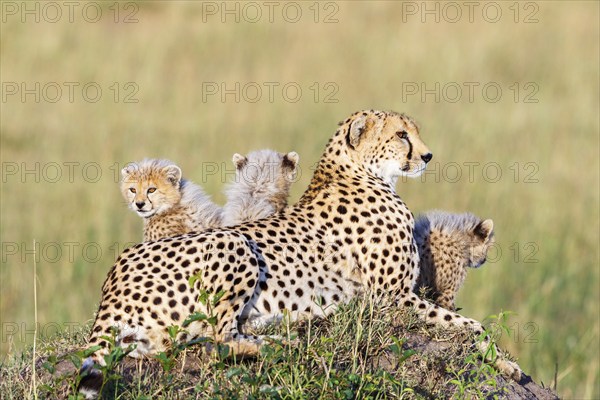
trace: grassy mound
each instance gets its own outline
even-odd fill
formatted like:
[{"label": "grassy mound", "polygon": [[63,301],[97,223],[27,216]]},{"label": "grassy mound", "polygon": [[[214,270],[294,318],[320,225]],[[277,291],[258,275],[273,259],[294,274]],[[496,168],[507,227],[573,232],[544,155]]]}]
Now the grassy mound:
[{"label": "grassy mound", "polygon": [[[202,343],[184,347],[174,345],[171,351],[146,360],[135,360],[124,356],[120,349],[113,349],[108,367],[104,370],[105,382],[103,397],[108,399],[257,398],[314,398],[337,399],[372,398],[520,398],[555,399],[556,395],[532,382],[527,376],[518,384],[506,379],[484,362],[474,350],[473,339],[464,332],[427,327],[410,312],[396,308],[385,301],[373,301],[362,299],[344,306],[327,318],[295,323],[283,323],[259,333],[278,335],[292,346],[276,339],[262,348],[260,356],[254,359],[233,359],[222,356],[228,351],[221,345],[216,346],[219,351],[208,352]],[[75,388],[79,379],[76,373],[85,355],[79,349],[83,348],[89,331],[89,327],[70,334],[58,336],[38,344],[38,351],[34,358],[32,349],[8,360],[2,366],[1,399],[20,399],[33,397],[35,391],[40,398],[77,398]]]}]

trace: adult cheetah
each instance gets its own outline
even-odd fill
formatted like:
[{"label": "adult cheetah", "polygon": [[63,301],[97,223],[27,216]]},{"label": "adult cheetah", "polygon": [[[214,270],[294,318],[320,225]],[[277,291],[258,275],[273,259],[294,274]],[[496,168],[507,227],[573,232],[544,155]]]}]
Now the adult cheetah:
[{"label": "adult cheetah", "polygon": [[[225,292],[212,310],[218,321],[213,331],[200,321],[194,322],[176,339],[183,341],[214,334],[214,339],[227,343],[234,354],[256,355],[263,339],[242,333],[248,322],[261,323],[279,319],[284,309],[289,310],[291,318],[329,314],[338,303],[346,302],[364,291],[385,292],[395,296],[399,305],[413,308],[427,322],[443,325],[467,326],[477,334],[484,331],[480,324],[421,299],[412,290],[418,274],[419,257],[413,238],[414,219],[410,211],[394,190],[398,176],[419,176],[433,156],[420,138],[417,125],[407,116],[393,112],[367,110],[358,112],[342,122],[327,146],[308,188],[297,203],[267,218],[237,226],[139,244],[124,251],[109,273],[103,287],[103,295],[88,344],[102,346],[83,367],[91,370],[94,360],[100,363],[107,350],[106,336],[114,325],[118,328],[117,344],[124,346],[137,344],[130,356],[138,357],[166,350],[169,344],[168,325],[180,325],[188,315],[197,311],[208,312],[197,300],[202,285],[214,293]],[[495,362],[500,370],[516,379],[520,379],[520,369],[516,364],[499,357]],[[94,369],[82,384],[82,392],[91,397],[96,394],[90,387],[99,373]],[[203,278],[190,288],[187,279],[194,275]],[[488,343],[482,342],[482,349],[487,351]]]}]

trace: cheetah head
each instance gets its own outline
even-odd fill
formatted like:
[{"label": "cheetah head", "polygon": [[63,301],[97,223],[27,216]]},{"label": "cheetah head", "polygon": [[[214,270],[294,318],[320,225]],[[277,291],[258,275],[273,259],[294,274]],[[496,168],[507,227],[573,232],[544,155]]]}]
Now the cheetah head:
[{"label": "cheetah head", "polygon": [[386,112],[369,110],[357,113],[347,121],[346,140],[349,156],[356,162],[363,165],[375,175],[390,183],[395,183],[399,176],[419,177],[425,169],[427,164],[432,158],[431,152],[420,138],[418,126],[410,117],[393,112]]},{"label": "cheetah head", "polygon": [[494,238],[493,223],[492,219],[487,219],[478,223],[469,234],[468,243],[469,243],[468,256],[468,261],[467,266],[474,268],[479,268],[486,262],[488,250],[495,242]]},{"label": "cheetah head", "polygon": [[121,184],[121,191],[128,204],[129,208],[143,218],[148,218],[166,212],[181,201],[181,188],[182,173],[180,168],[169,161],[153,159],[146,159],[138,163],[130,163],[121,170],[122,179]]},{"label": "cheetah head", "polygon": [[297,171],[299,160],[299,156],[296,152],[282,153],[267,149],[252,152],[245,156],[237,153],[234,154],[232,160],[236,168],[236,183],[240,186],[245,186],[252,196],[269,198],[281,194],[287,197],[291,183],[293,183],[297,177]]}]

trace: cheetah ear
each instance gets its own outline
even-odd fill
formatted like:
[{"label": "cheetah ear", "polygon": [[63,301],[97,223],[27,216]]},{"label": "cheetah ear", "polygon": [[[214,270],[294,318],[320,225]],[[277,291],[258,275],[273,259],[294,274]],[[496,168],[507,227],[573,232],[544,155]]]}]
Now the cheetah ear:
[{"label": "cheetah ear", "polygon": [[244,166],[247,162],[247,158],[244,156],[238,153],[235,153],[232,158],[232,160],[237,170],[239,170],[244,167]]},{"label": "cheetah ear", "polygon": [[282,164],[283,168],[287,168],[291,170],[295,170],[296,169],[299,162],[299,154],[293,151],[284,155],[282,162]]},{"label": "cheetah ear", "polygon": [[124,180],[135,171],[139,169],[138,165],[135,163],[133,162],[128,164],[123,168],[121,170],[121,175],[123,179]]},{"label": "cheetah ear", "polygon": [[179,185],[180,182],[182,177],[182,172],[180,168],[176,165],[170,165],[163,168],[162,171],[167,179],[175,186]]},{"label": "cheetah ear", "polygon": [[476,236],[478,236],[481,240],[485,241],[488,240],[493,233],[493,222],[491,219],[487,219],[483,221],[482,221],[474,228],[474,232]]},{"label": "cheetah ear", "polygon": [[372,120],[365,112],[351,122],[348,132],[347,137],[347,141],[351,148],[355,149],[360,142],[361,138],[366,130],[370,128],[373,124]]}]

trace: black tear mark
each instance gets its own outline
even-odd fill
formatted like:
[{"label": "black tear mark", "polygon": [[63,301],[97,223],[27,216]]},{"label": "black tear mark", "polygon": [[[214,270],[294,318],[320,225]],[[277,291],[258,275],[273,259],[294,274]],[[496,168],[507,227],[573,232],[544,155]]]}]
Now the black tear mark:
[{"label": "black tear mark", "polygon": [[412,159],[413,146],[409,138],[404,139],[408,142],[409,147],[409,151],[407,155],[407,159],[410,160]]}]

